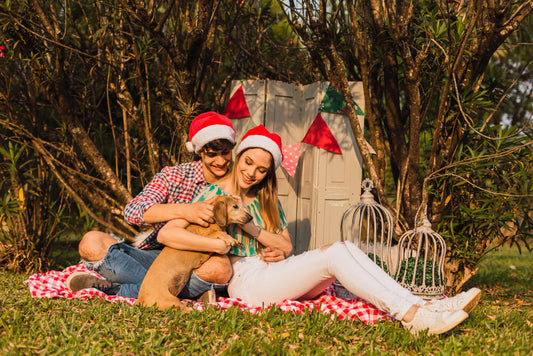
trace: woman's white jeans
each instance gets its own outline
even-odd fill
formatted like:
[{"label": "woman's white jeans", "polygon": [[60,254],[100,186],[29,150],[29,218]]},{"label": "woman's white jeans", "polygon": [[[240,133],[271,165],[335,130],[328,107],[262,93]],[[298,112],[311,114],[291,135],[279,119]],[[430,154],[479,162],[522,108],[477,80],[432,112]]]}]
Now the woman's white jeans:
[{"label": "woman's white jeans", "polygon": [[425,303],[423,299],[414,295],[400,285],[377,265],[353,243],[348,242],[338,242],[323,250],[317,249],[292,257],[280,262],[267,264],[257,256],[244,258],[233,264],[234,274],[228,286],[229,297],[240,298],[244,301],[253,305],[258,306],[281,302],[286,299],[306,299],[316,297],[337,278],[346,289],[397,319],[401,320],[409,308],[414,305],[421,305]]}]

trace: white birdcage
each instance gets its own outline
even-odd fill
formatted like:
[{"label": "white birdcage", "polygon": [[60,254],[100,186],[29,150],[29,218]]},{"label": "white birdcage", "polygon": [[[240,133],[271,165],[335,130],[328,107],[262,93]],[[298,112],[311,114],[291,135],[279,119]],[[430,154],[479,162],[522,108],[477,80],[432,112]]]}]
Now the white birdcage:
[{"label": "white birdcage", "polygon": [[393,219],[391,213],[384,207],[375,201],[371,190],[374,186],[373,181],[367,178],[361,183],[364,190],[359,203],[348,208],[343,215],[341,222],[341,237],[342,241],[348,240],[353,242],[377,264],[388,273],[393,276],[396,270],[396,263],[397,259],[392,254]]},{"label": "white birdcage", "polygon": [[431,224],[425,213],[423,220],[423,225],[408,231],[403,234],[399,241],[399,247],[398,270],[395,277],[398,282],[413,293],[427,299],[438,299],[443,297],[444,291],[444,265],[446,249],[446,244],[443,238],[439,234],[432,230]]}]

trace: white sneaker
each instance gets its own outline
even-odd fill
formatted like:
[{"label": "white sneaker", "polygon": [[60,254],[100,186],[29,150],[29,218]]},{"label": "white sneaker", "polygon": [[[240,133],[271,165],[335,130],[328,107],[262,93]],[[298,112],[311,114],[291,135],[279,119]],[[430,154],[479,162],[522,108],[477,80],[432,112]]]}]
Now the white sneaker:
[{"label": "white sneaker", "polygon": [[433,301],[431,304],[422,306],[424,308],[431,311],[445,311],[462,310],[468,313],[476,306],[480,299],[481,295],[481,290],[477,288],[472,288],[467,291],[459,294],[453,297]]},{"label": "white sneaker", "polygon": [[439,312],[434,312],[423,308],[419,308],[416,313],[412,321],[408,323],[402,321],[403,326],[416,336],[420,332],[424,330],[428,330],[428,335],[439,334],[449,331],[467,318],[468,314],[462,310]]}]

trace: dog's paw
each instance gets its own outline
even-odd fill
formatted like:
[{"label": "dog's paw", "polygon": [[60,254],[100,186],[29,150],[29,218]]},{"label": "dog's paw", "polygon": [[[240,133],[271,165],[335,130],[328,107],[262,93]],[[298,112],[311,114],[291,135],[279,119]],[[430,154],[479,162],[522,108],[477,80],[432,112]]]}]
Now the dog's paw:
[{"label": "dog's paw", "polygon": [[229,237],[225,238],[222,240],[229,246],[233,246],[231,247],[238,245],[239,245],[239,241],[236,240],[236,239]]},{"label": "dog's paw", "polygon": [[217,238],[223,240],[228,246],[232,246],[232,247],[237,245],[240,243],[235,239],[231,237],[231,236],[224,232],[219,232],[216,237]]},{"label": "dog's paw", "polygon": [[216,234],[216,238],[219,239],[223,240],[228,246],[234,246],[239,245],[239,241],[236,240],[226,233],[222,231]]}]

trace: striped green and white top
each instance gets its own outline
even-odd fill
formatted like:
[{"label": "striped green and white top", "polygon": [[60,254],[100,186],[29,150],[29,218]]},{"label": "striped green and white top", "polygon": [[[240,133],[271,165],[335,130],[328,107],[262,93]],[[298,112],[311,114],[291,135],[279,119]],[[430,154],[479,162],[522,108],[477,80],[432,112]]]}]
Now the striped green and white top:
[{"label": "striped green and white top", "polygon": [[[249,237],[249,235],[241,229],[239,225],[235,224],[230,224],[227,229],[227,233],[238,241],[240,242],[240,244],[230,249],[228,254],[247,257],[256,255],[258,253],[259,243],[254,239]],[[193,202],[204,201],[218,195],[228,196],[217,184],[209,184],[191,201]],[[246,206],[253,218],[254,223],[264,229],[264,223],[261,216],[260,204],[257,197],[250,204]],[[278,200],[278,207],[280,216],[281,224],[279,232],[287,227],[286,217],[280,202]]]}]

